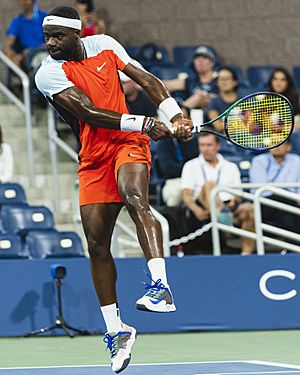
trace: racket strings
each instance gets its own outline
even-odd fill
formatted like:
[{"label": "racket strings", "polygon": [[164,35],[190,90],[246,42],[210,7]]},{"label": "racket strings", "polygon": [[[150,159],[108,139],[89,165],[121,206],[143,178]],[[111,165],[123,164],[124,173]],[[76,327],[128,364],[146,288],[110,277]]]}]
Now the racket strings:
[{"label": "racket strings", "polygon": [[283,142],[289,135],[293,126],[293,112],[288,102],[281,96],[269,94],[259,94],[248,97],[240,101],[230,109],[227,115],[227,132],[229,137],[236,143],[244,147],[256,149],[264,149],[273,147]]}]

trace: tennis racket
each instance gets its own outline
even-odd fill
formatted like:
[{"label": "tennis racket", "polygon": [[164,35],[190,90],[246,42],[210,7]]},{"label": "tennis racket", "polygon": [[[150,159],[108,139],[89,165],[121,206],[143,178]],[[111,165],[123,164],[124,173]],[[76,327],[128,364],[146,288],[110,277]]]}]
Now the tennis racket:
[{"label": "tennis racket", "polygon": [[[271,92],[257,92],[241,98],[220,115],[214,119],[201,125],[194,125],[193,132],[197,133],[202,132],[212,133],[228,140],[234,144],[243,148],[254,150],[267,150],[278,146],[284,142],[289,137],[293,130],[294,126],[294,116],[292,107],[290,101],[282,95]],[[220,133],[212,129],[209,125],[224,117],[224,133]]]}]

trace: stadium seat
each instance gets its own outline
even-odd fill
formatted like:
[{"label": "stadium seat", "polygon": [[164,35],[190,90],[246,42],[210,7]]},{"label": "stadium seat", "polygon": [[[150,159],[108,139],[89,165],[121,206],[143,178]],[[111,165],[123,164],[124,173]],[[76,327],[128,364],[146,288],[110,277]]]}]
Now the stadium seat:
[{"label": "stadium seat", "polygon": [[300,66],[294,66],[292,70],[293,74],[293,78],[294,78],[295,85],[299,92],[300,84]]},{"label": "stadium seat", "polygon": [[189,75],[189,70],[186,68],[182,68],[174,66],[160,66],[154,65],[149,69],[152,74],[163,80],[168,80],[178,78],[181,74],[185,76]]},{"label": "stadium seat", "polygon": [[140,62],[146,69],[150,68],[153,64],[160,65],[169,65],[170,63],[168,51],[164,46],[158,45],[154,43],[147,43],[140,46],[128,46],[126,49],[129,55],[133,58]]},{"label": "stadium seat", "polygon": [[79,257],[84,257],[83,247],[80,239],[78,235],[74,232],[59,232],[55,230],[50,230],[46,231],[30,231],[26,237],[26,247],[32,258],[56,258]]},{"label": "stadium seat", "polygon": [[21,242],[21,238],[17,235],[13,234],[0,234],[0,259],[22,259],[29,258],[28,252],[25,251],[23,247]]},{"label": "stadium seat", "polygon": [[26,196],[24,190],[22,186],[16,183],[2,183],[4,184],[0,184],[0,206],[10,204],[27,204],[27,201]]},{"label": "stadium seat", "polygon": [[271,74],[275,68],[275,66],[271,65],[267,65],[263,66],[249,66],[247,70],[247,77],[250,84],[250,85],[255,87],[259,89],[265,89],[268,80]]},{"label": "stadium seat", "polygon": [[43,206],[35,206],[13,205],[4,205],[1,211],[0,216],[3,228],[6,233],[13,233],[18,234],[22,237],[26,235],[28,231],[33,230],[46,230],[54,228],[54,221],[53,216],[51,212],[47,207]]},{"label": "stadium seat", "polygon": [[[193,62],[193,58],[194,52],[197,47],[199,47],[199,45],[195,46],[175,46],[173,49],[173,55],[174,63],[178,66],[187,67],[191,67]],[[214,48],[212,46],[206,45],[206,47],[210,49],[214,54],[215,58],[215,67],[219,67],[220,65],[220,58],[218,54]]]}]

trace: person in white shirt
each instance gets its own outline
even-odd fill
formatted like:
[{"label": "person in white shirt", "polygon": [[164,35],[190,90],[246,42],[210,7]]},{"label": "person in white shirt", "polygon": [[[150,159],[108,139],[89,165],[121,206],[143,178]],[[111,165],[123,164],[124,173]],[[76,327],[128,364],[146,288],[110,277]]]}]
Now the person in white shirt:
[{"label": "person in white shirt", "polygon": [[2,130],[0,125],[0,183],[5,183],[11,181],[13,174],[13,163],[14,165],[12,150],[10,145],[6,143],[3,142]]},{"label": "person in white shirt", "polygon": [[[181,187],[182,199],[189,212],[191,231],[201,227],[205,221],[209,220],[210,214],[210,195],[213,188],[217,185],[233,185],[241,183],[240,173],[236,164],[228,161],[219,153],[220,147],[219,138],[215,135],[207,133],[201,133],[198,138],[199,156],[185,163],[182,171],[181,180]],[[217,208],[219,214],[224,207],[230,214],[234,215],[239,203],[239,199],[231,194],[224,192],[220,192],[218,197]],[[243,212],[237,219],[235,216],[235,221],[244,229],[248,230],[248,217]],[[241,242],[242,252],[246,251],[248,247],[253,245],[247,238],[241,238]]]}]

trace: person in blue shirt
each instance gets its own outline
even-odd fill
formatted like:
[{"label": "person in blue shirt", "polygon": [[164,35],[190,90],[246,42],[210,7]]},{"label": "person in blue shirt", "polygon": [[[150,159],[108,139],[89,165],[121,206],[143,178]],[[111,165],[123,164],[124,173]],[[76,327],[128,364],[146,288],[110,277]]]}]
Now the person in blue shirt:
[{"label": "person in blue shirt", "polygon": [[[300,181],[300,156],[292,153],[291,150],[290,137],[286,142],[279,146],[270,150],[269,152],[258,155],[253,158],[249,174],[250,178],[250,183],[260,183],[264,185],[268,183],[292,182],[299,183]],[[264,205],[262,205],[262,221],[274,226],[298,233],[300,232],[300,217],[282,210]],[[285,197],[281,197],[265,191],[264,196],[270,199],[294,206],[299,207],[300,201],[296,202]],[[253,206],[251,203],[246,203],[240,206],[241,211],[247,207],[247,213],[252,219],[252,223],[250,226],[253,232],[255,227],[254,223]],[[300,194],[300,188],[287,188],[287,190]],[[256,189],[252,189],[251,192],[254,193]],[[254,249],[254,241],[253,243],[253,251]],[[247,253],[251,255],[251,251]]]},{"label": "person in blue shirt", "polygon": [[44,39],[42,24],[44,18],[47,14],[46,12],[42,11],[38,8],[36,0],[18,0],[22,8],[22,12],[10,22],[10,24],[7,30],[6,37],[4,43],[4,53],[14,62],[26,72],[28,69],[28,54],[30,49],[35,48],[39,48],[43,46],[45,42]]}]

